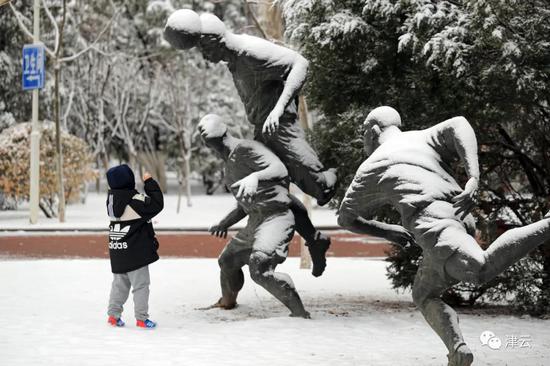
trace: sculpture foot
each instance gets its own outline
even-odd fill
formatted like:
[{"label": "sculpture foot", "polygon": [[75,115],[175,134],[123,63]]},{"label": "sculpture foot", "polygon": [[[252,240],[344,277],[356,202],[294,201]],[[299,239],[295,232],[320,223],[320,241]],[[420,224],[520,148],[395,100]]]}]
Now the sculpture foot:
[{"label": "sculpture foot", "polygon": [[220,298],[217,302],[211,305],[206,307],[199,308],[196,310],[208,310],[212,309],[219,308],[226,310],[230,310],[235,308],[237,305],[237,303],[235,302],[229,304],[225,304],[223,301],[223,298]]},{"label": "sculpture foot", "polygon": [[465,343],[462,343],[458,345],[453,353],[448,355],[449,362],[447,366],[470,366],[473,362],[473,355],[471,351]]},{"label": "sculpture foot", "polygon": [[318,231],[315,235],[315,241],[312,243],[306,243],[311,257],[313,266],[312,273],[313,277],[318,277],[322,275],[326,267],[326,253],[330,247],[331,241],[330,237],[327,236]]},{"label": "sculpture foot", "polygon": [[297,313],[293,312],[288,316],[293,317],[301,317],[305,319],[311,319],[311,317],[310,313],[304,310],[303,312],[299,312]]}]

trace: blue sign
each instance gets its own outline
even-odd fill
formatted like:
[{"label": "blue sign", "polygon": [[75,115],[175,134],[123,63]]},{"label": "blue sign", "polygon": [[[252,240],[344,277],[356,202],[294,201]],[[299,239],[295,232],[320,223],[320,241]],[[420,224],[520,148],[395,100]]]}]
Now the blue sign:
[{"label": "blue sign", "polygon": [[44,87],[45,71],[45,59],[44,46],[40,44],[29,44],[24,46],[23,51],[23,60],[22,64],[23,68],[23,75],[22,80],[23,90],[39,89]]}]

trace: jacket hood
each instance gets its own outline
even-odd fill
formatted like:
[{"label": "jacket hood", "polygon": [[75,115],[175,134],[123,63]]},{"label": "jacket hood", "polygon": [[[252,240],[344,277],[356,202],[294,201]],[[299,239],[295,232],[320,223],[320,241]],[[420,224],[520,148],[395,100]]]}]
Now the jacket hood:
[{"label": "jacket hood", "polygon": [[107,206],[108,215],[111,217],[120,218],[123,214],[126,207],[131,201],[134,195],[138,194],[138,191],[134,189],[130,190],[126,189],[112,189],[108,191]]},{"label": "jacket hood", "polygon": [[108,183],[110,188],[114,190],[122,189],[126,189],[131,190],[135,189],[135,179],[134,174],[130,167],[125,164],[121,164],[123,165],[116,166],[109,169],[106,174]]}]

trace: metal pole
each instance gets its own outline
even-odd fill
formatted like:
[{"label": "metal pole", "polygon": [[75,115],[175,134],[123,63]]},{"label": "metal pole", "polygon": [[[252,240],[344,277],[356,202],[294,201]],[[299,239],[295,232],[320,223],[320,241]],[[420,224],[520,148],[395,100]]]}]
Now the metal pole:
[{"label": "metal pole", "polygon": [[[30,224],[36,224],[38,219],[39,197],[39,179],[40,175],[39,171],[40,131],[40,127],[38,121],[39,110],[38,106],[39,94],[39,89],[32,89],[32,129],[30,137],[31,146],[30,157]],[[33,33],[34,43],[39,43],[39,25],[40,5],[39,0],[34,0]]]}]

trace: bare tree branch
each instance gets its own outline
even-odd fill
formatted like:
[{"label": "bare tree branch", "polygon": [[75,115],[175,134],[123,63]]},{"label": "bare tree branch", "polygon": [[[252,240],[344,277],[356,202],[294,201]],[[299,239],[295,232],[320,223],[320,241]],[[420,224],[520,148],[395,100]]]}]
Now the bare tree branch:
[{"label": "bare tree branch", "polygon": [[115,10],[113,16],[108,23],[102,30],[98,35],[94,41],[87,47],[73,55],[61,58],[59,61],[60,63],[73,61],[79,57],[83,54],[91,50],[95,49],[95,45],[100,39],[103,35],[110,27],[111,25],[121,12],[119,10]]},{"label": "bare tree branch", "polygon": [[[42,0],[43,7],[48,17],[54,28],[55,37],[54,48],[53,53],[57,55],[59,50],[60,44],[60,35],[61,33],[58,27],[57,23],[45,1],[46,0]],[[64,10],[65,12],[65,8],[64,6]],[[64,23],[64,18],[63,21]]]},{"label": "bare tree branch", "polygon": [[[22,20],[21,18],[22,16],[17,10],[11,2],[9,4],[10,8],[14,14],[18,23],[19,27],[25,35],[29,38],[31,42],[34,42],[34,37],[33,35],[25,25]],[[55,58],[55,53],[49,48],[44,44],[44,48],[47,54],[51,55],[50,56]]]}]

